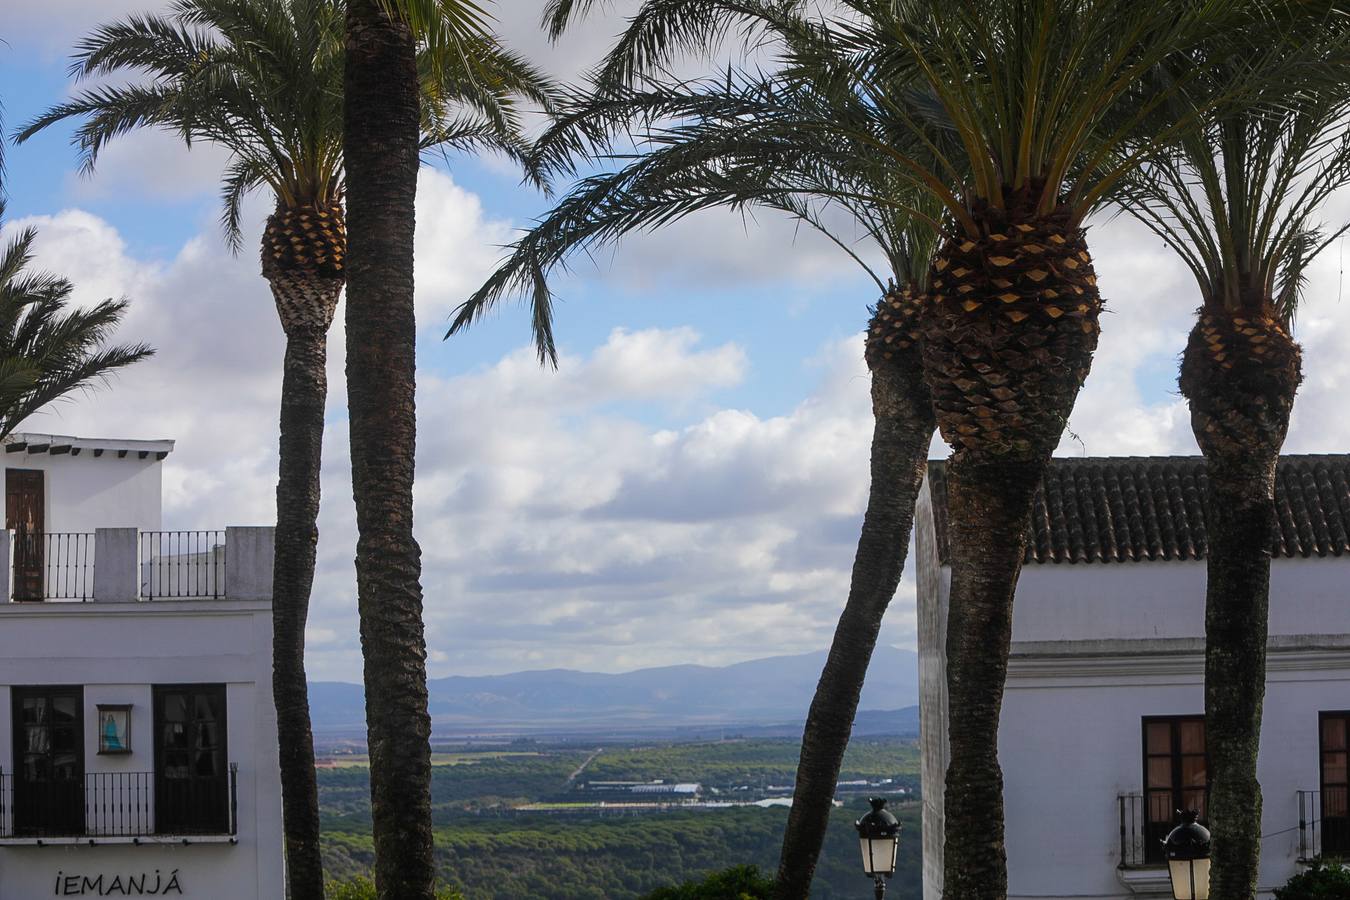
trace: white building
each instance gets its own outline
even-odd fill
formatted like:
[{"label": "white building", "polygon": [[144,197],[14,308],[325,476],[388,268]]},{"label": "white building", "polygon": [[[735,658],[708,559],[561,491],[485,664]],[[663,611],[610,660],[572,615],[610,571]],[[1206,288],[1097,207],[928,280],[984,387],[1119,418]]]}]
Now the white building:
[{"label": "white building", "polygon": [[[1197,457],[1056,459],[1036,502],[1029,549],[1014,604],[1013,643],[999,736],[999,754],[1005,780],[1009,899],[1170,897],[1158,852],[1179,808],[1205,809],[1207,784],[1203,713],[1205,550],[1202,461]],[[1346,755],[1350,705],[1350,456],[1286,456],[1279,469],[1279,545],[1273,549],[1268,676],[1258,774],[1264,791],[1261,896],[1289,880],[1311,856],[1350,853]],[[945,469],[932,462],[916,516],[923,762],[925,900],[942,897],[943,780],[948,756],[946,739],[945,626],[951,575],[947,557]]]},{"label": "white building", "polygon": [[284,897],[282,835],[275,713],[271,689],[272,528],[230,528],[201,532],[161,531],[161,465],[173,442],[101,440],[15,433],[4,446],[7,536],[0,540],[0,572],[10,573],[0,606],[0,899],[85,896],[180,896],[205,900]]}]

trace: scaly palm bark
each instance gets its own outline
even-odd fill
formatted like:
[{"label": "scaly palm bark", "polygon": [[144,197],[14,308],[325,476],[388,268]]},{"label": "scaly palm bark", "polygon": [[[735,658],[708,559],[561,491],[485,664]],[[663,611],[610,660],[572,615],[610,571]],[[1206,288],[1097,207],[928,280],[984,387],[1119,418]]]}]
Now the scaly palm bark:
[{"label": "scaly palm bark", "polygon": [[1213,828],[1214,858],[1210,896],[1220,900],[1250,900],[1255,894],[1259,872],[1262,798],[1256,771],[1265,683],[1271,550],[1276,533],[1275,474],[1301,375],[1301,351],[1277,318],[1272,302],[1250,311],[1203,310],[1187,342],[1179,384],[1191,407],[1192,427],[1205,459],[1207,548],[1205,701],[1206,737],[1212,774],[1208,816]]},{"label": "scaly palm bark", "polygon": [[781,849],[774,896],[786,900],[807,896],[826,832],[840,769],[867,671],[887,608],[896,591],[905,563],[917,496],[926,472],[927,456],[935,426],[932,403],[922,376],[916,323],[923,298],[907,288],[891,291],[882,298],[868,328],[866,358],[872,379],[871,389],[874,424],[871,453],[869,497],[853,566],[848,599],[841,615],[808,714],[802,740],[792,803]]},{"label": "scaly palm bark", "polygon": [[320,827],[313,741],[304,662],[305,631],[316,561],[321,485],[321,464],[326,398],[327,336],[343,286],[346,240],[341,204],[335,203],[279,208],[269,217],[262,240],[262,271],[270,286],[286,338],[281,399],[276,543],[273,576],[273,693],[277,714],[288,881],[293,899],[322,896],[324,876],[319,843]]},{"label": "scaly palm bark", "polygon": [[350,422],[352,478],[358,529],[356,568],[366,701],[377,892],[381,900],[433,900],[435,879],[430,796],[431,761],[420,550],[413,534],[412,493],[416,442],[413,244],[418,161],[418,76],[414,35],[406,20],[389,14],[377,0],[349,0],[347,11],[344,147],[348,185],[349,257],[346,306],[348,403]]},{"label": "scaly palm bark", "polygon": [[1038,185],[1010,193],[1006,208],[978,205],[971,211],[979,230],[950,236],[938,252],[923,321],[922,357],[941,433],[953,450],[948,479],[949,536],[952,570],[947,631],[947,656],[950,758],[945,795],[944,896],[993,900],[1007,894],[1002,777],[997,754],[1001,702],[1011,639],[1012,599],[1021,567],[1032,500],[1088,371],[1098,338],[1101,303],[1083,232],[1063,205],[1047,215],[1037,212]]}]

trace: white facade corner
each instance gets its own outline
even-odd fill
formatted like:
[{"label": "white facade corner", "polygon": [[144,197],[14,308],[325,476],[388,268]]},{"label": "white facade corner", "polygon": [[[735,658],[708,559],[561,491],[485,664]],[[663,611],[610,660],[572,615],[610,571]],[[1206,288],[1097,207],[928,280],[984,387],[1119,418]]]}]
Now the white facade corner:
[{"label": "white facade corner", "polygon": [[[1160,823],[1148,821],[1146,722],[1204,720],[1205,562],[1194,560],[1093,563],[1028,563],[1023,569],[1014,606],[1012,645],[998,740],[1004,788],[1009,897],[1021,900],[1113,900],[1170,896],[1167,877],[1152,843]],[[1327,837],[1314,829],[1322,777],[1320,739],[1322,716],[1350,712],[1350,612],[1345,585],[1350,582],[1350,556],[1299,556],[1272,560],[1267,682],[1258,772],[1263,794],[1260,899],[1265,900],[1296,873]],[[929,482],[924,483],[916,513],[924,841],[924,900],[941,900],[943,793],[947,761],[946,618],[951,571],[940,559]]]},{"label": "white facade corner", "polygon": [[0,561],[9,580],[0,608],[0,867],[0,897],[162,895],[221,900],[284,897],[279,769],[271,673],[272,527],[165,532],[160,507],[161,466],[172,441],[112,441],[16,433],[3,446],[10,492],[25,491],[21,518],[0,541]]}]

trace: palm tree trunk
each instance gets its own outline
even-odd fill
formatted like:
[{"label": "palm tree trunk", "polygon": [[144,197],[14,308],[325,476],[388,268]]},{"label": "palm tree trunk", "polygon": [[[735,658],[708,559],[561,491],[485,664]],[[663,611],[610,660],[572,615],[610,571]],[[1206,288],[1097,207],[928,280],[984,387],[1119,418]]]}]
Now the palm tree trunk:
[{"label": "palm tree trunk", "polygon": [[273,690],[277,714],[288,892],[291,900],[323,900],[324,892],[315,763],[304,659],[306,622],[316,561],[322,444],[326,395],[326,329],[298,330],[288,336],[283,373],[277,500],[277,523],[273,583]]},{"label": "palm tree trunk", "polygon": [[430,799],[430,741],[419,548],[413,536],[412,494],[415,456],[415,339],[413,257],[419,128],[418,85],[413,35],[405,22],[391,20],[375,0],[349,0],[347,7],[344,147],[346,170],[349,253],[347,271],[347,371],[353,487],[359,533],[356,557],[358,597],[365,679],[377,888],[380,900],[432,900],[435,880]]},{"label": "palm tree trunk", "polygon": [[923,314],[923,366],[943,438],[953,447],[947,489],[949,547],[952,569],[947,638],[950,758],[945,787],[944,897],[948,900],[1005,900],[1007,889],[1002,782],[997,756],[999,718],[1011,639],[1012,602],[1022,563],[1032,502],[1088,372],[1099,332],[1100,299],[1084,233],[1064,206],[1045,217],[1034,213],[1039,188],[1033,183],[1009,198],[1007,207],[973,209],[979,232],[948,237],[935,259],[930,301]]},{"label": "palm tree trunk", "polygon": [[927,454],[935,427],[931,401],[923,383],[915,349],[909,367],[885,363],[872,366],[872,395],[875,420],[871,454],[871,489],[853,567],[849,594],[812,702],[804,730],[792,804],[783,841],[774,894],[775,900],[806,900],[828,824],[842,760],[847,747],[864,680],[886,610],[898,586],[906,558],[916,500],[926,469]]},{"label": "palm tree trunk", "polygon": [[1011,639],[1013,598],[1025,551],[1027,524],[1034,495],[1043,477],[1048,460],[979,463],[957,455],[949,466],[947,494],[949,551],[952,564],[946,647],[947,655],[950,761],[946,777],[945,800],[944,897],[954,900],[1004,900],[1007,890],[1002,772],[997,757],[999,721]]},{"label": "palm tree trunk", "polygon": [[1205,703],[1211,791],[1208,814],[1213,836],[1211,896],[1219,900],[1252,900],[1259,877],[1262,796],[1256,772],[1265,685],[1270,563],[1276,525],[1274,494],[1276,470],[1300,377],[1300,349],[1269,315],[1231,316],[1205,312],[1192,331],[1183,360],[1180,384],[1191,405],[1193,429],[1207,464],[1206,513],[1207,553]]},{"label": "palm tree trunk", "polygon": [[304,656],[306,623],[315,569],[326,392],[327,336],[343,286],[341,261],[346,249],[340,204],[288,206],[280,202],[264,228],[261,255],[262,273],[269,283],[286,338],[281,401],[276,543],[273,578],[273,689],[277,718],[288,890],[291,900],[322,900],[324,892],[315,765]]}]

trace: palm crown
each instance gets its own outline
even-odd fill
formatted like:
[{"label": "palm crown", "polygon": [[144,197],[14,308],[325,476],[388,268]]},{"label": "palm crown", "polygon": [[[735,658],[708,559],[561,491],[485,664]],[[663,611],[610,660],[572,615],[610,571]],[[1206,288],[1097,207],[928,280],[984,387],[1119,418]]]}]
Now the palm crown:
[{"label": "palm crown", "polygon": [[[1342,126],[1350,105],[1350,91],[1338,77],[1304,90],[1283,90],[1256,96],[1241,105],[1224,105],[1206,126],[1188,133],[1173,152],[1153,159],[1130,178],[1120,196],[1125,206],[1176,251],[1197,279],[1205,308],[1233,313],[1243,310],[1273,313],[1288,326],[1297,308],[1306,267],[1318,253],[1345,231],[1344,227],[1326,232],[1314,218],[1329,194],[1350,180],[1350,138]],[[1299,51],[1317,62],[1342,52],[1346,38],[1345,22],[1331,18],[1318,29],[1315,42],[1301,35]],[[1215,72],[1222,76],[1232,65]]]},{"label": "palm crown", "polygon": [[[896,98],[918,84],[931,91],[956,145],[955,152],[916,157],[911,149],[926,145],[927,120],[894,115],[894,130],[873,148],[905,165],[907,179],[938,197],[957,224],[969,234],[976,230],[969,210],[978,203],[1003,208],[1019,193],[1029,195],[1033,213],[1043,214],[1066,202],[1078,222],[1110,197],[1118,182],[1144,159],[1179,136],[1212,100],[1200,92],[1236,95],[1245,79],[1220,87],[1217,79],[1201,79],[1214,56],[1251,48],[1251,23],[1276,15],[1281,3],[1255,0],[1037,0],[992,4],[971,0],[840,0],[836,16],[813,16],[804,0],[647,0],[597,72],[599,85],[622,85],[663,69],[678,52],[707,52],[736,29],[752,47],[777,49],[785,71],[820,68],[813,80],[853,94],[874,114],[894,106]],[[555,31],[595,4],[593,0],[552,0],[545,19]],[[1168,119],[1163,108],[1181,93],[1194,99],[1192,115]],[[1170,80],[1152,77],[1159,65],[1182,57],[1186,62]],[[841,121],[816,126],[861,138],[854,125]],[[1232,46],[1217,47],[1216,33]]]},{"label": "palm crown", "polygon": [[[262,185],[272,189],[281,208],[332,206],[342,194],[342,102],[344,6],[336,0],[175,0],[166,16],[135,16],[101,28],[79,43],[71,72],[84,79],[130,71],[150,76],[147,82],[89,88],[28,124],[19,134],[20,140],[71,116],[84,119],[73,137],[88,171],[109,140],[139,127],[156,127],[176,133],[189,143],[204,140],[227,148],[232,155],[223,179],[224,225],[233,248],[239,249],[241,199]],[[427,43],[418,58],[422,98],[422,148],[429,150],[497,149],[518,158],[522,156],[520,97],[548,106],[552,91],[546,79],[526,62],[475,31],[454,42]]]}]

